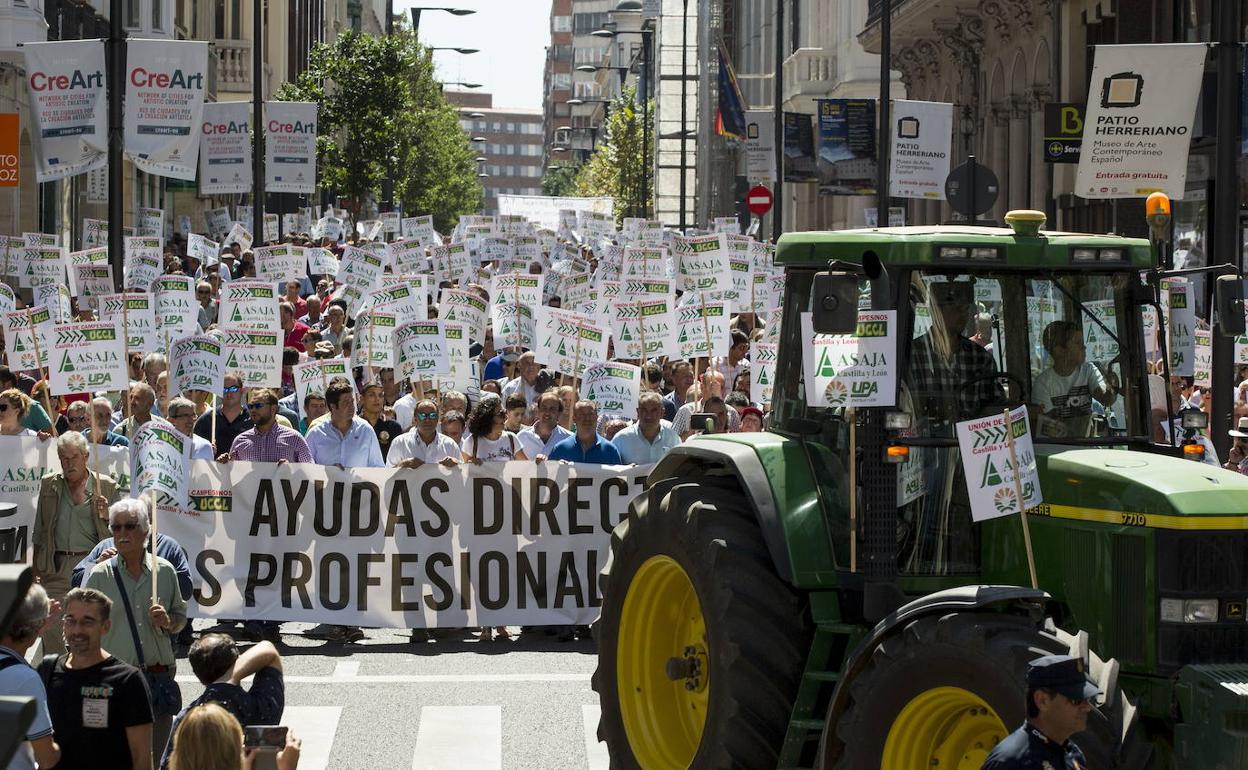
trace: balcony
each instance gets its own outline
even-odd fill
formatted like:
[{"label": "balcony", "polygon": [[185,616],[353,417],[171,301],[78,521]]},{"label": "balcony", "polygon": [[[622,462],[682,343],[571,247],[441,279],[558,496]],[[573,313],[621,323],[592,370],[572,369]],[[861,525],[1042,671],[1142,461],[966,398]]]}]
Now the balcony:
[{"label": "balcony", "polygon": [[214,45],[218,56],[217,79],[216,87],[219,92],[249,92],[252,87],[252,46],[250,41],[242,40],[217,40]]},{"label": "balcony", "polygon": [[804,96],[817,97],[826,96],[835,87],[838,76],[836,56],[820,48],[799,48],[783,62],[784,96],[785,102]]}]

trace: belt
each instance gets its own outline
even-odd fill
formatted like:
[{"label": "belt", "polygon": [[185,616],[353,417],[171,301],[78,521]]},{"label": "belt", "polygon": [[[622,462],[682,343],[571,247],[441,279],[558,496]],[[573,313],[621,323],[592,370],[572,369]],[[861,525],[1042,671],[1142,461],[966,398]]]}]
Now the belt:
[{"label": "belt", "polygon": [[55,556],[83,557],[87,555],[90,551],[55,551]]},{"label": "belt", "polygon": [[174,668],[170,666],[155,664],[157,665],[146,665],[143,670],[148,673],[160,674],[163,673],[170,673]]}]

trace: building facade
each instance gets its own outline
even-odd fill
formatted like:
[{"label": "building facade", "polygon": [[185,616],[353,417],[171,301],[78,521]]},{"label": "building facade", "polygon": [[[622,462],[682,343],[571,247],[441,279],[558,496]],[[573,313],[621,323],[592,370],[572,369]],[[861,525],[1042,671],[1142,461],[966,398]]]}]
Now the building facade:
[{"label": "building facade", "polygon": [[484,192],[483,211],[487,213],[495,211],[499,194],[542,195],[542,179],[545,167],[544,116],[541,110],[494,107],[492,94],[449,90],[444,93],[448,100],[459,108],[459,123],[469,137],[484,140],[474,143],[479,158],[478,167]]}]

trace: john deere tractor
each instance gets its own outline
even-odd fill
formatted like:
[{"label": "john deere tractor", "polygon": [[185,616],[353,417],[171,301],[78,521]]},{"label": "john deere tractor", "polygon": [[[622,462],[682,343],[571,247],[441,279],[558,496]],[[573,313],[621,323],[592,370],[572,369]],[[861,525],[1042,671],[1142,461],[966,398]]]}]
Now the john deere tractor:
[{"label": "john deere tractor", "polygon": [[[1161,271],[1148,240],[1042,231],[1042,213],[1010,212],[1006,227],[940,226],[790,234],[780,239],[776,260],[788,272],[769,431],[700,436],[669,452],[613,535],[597,634],[600,736],[617,768],[978,769],[992,748],[1025,719],[1025,665],[1038,656],[1060,652],[1081,656],[1105,693],[1077,740],[1093,768],[1187,767],[1248,769],[1248,478],[1199,461],[1198,416],[1184,412],[1166,377],[1149,372],[1149,361],[1170,362]],[[1020,515],[974,522],[954,425],[1027,405],[1044,503],[1026,511],[1038,588],[1032,586]],[[896,311],[888,352],[892,371],[868,407],[807,386],[809,334],[850,334],[861,310]],[[1222,333],[1242,333],[1242,281],[1211,276]]]}]

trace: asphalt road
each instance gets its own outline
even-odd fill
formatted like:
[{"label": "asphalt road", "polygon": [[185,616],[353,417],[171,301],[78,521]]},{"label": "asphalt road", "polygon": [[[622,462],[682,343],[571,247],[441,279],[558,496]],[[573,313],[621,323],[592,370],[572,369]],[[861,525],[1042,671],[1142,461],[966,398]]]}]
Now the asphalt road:
[{"label": "asphalt road", "polygon": [[[404,770],[408,768],[469,770],[555,768],[606,770],[608,761],[605,745],[596,742],[597,698],[589,686],[596,659],[591,641],[559,642],[548,636],[534,634],[507,641],[477,641],[474,634],[418,644],[409,644],[407,631],[367,630],[365,640],[344,646],[301,637],[308,624],[285,623],[282,650],[287,690],[287,708],[282,723],[291,727],[304,742],[300,770]],[[185,704],[203,691],[184,660],[179,661],[178,677]],[[210,621],[195,621],[196,631],[212,626]]]}]

